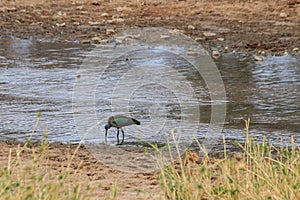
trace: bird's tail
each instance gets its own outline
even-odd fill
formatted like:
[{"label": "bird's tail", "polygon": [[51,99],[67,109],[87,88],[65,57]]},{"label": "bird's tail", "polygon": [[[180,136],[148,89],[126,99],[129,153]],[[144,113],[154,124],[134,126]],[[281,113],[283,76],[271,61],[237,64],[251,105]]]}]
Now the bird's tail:
[{"label": "bird's tail", "polygon": [[140,125],[141,124],[140,121],[136,120],[137,119],[132,118],[133,122],[137,125]]}]

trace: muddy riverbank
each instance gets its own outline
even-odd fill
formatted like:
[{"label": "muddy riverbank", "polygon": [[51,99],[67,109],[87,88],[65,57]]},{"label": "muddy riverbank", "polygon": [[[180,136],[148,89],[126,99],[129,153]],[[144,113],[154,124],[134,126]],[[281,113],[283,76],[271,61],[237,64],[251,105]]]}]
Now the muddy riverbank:
[{"label": "muddy riverbank", "polygon": [[97,43],[106,39],[111,35],[125,27],[131,26],[146,27],[150,26],[161,27],[165,27],[182,30],[186,34],[195,39],[207,49],[216,48],[222,50],[252,52],[264,51],[265,53],[276,54],[284,54],[284,52],[290,52],[297,51],[300,45],[300,39],[299,35],[300,25],[300,1],[296,0],[274,1],[276,0],[258,1],[237,0],[219,1],[200,1],[194,0],[174,1],[132,1],[116,0],[110,1],[106,0],[90,1],[85,0],[71,1],[29,1],[1,1],[0,18],[0,28],[1,36],[14,36],[24,38],[36,37],[41,38],[46,38],[64,41],[71,40],[79,40],[85,43],[93,42]]}]

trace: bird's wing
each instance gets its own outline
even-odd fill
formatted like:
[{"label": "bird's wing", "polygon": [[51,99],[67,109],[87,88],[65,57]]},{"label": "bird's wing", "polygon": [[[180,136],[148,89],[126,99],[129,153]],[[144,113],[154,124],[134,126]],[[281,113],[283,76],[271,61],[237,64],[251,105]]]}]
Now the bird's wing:
[{"label": "bird's wing", "polygon": [[113,119],[112,122],[114,124],[119,127],[121,127],[129,125],[134,124],[134,123],[131,118],[125,117],[117,117]]}]

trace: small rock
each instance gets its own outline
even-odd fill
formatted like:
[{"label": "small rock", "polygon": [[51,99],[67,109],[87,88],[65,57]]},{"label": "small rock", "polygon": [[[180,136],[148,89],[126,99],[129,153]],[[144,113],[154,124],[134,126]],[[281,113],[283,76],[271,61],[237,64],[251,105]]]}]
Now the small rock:
[{"label": "small rock", "polygon": [[199,37],[195,38],[195,41],[204,41],[206,39],[203,37]]},{"label": "small rock", "polygon": [[124,40],[117,39],[115,40],[116,44],[122,44]]},{"label": "small rock", "polygon": [[100,2],[96,1],[91,3],[93,4],[91,5],[98,6],[100,5]]},{"label": "small rock", "polygon": [[254,59],[256,61],[262,61],[263,59],[263,57],[261,56],[255,56]]},{"label": "small rock", "polygon": [[120,7],[120,6],[116,8],[117,13],[118,12],[121,12],[127,9],[127,7]]},{"label": "small rock", "polygon": [[295,52],[299,52],[299,48],[295,47],[297,48],[293,48],[292,51]]},{"label": "small rock", "polygon": [[224,49],[225,52],[228,52],[229,48],[228,46],[225,46]]},{"label": "small rock", "polygon": [[290,54],[286,51],[282,54],[285,56],[289,55]]},{"label": "small rock", "polygon": [[182,30],[176,29],[176,28],[172,30],[170,30],[170,33],[175,33],[173,34],[178,33],[184,33],[184,31]]},{"label": "small rock", "polygon": [[107,35],[110,34],[114,34],[115,32],[115,30],[113,29],[106,29],[106,33]]},{"label": "small rock", "polygon": [[101,25],[101,22],[97,21],[95,22],[89,21],[88,24],[92,26],[99,25]]},{"label": "small rock", "polygon": [[218,41],[225,41],[225,38],[217,38]]},{"label": "small rock", "polygon": [[116,23],[120,23],[126,21],[122,18],[115,18],[111,20],[113,21],[111,22]]},{"label": "small rock", "polygon": [[78,74],[77,73],[76,78],[80,78],[80,74]]},{"label": "small rock", "polygon": [[196,28],[196,27],[192,25],[188,25],[187,29],[188,27],[188,30],[195,30]]},{"label": "small rock", "polygon": [[161,35],[160,38],[162,39],[166,39],[171,37],[168,35]]},{"label": "small rock", "polygon": [[260,51],[259,49],[258,54],[265,55],[266,54],[265,51],[261,50]]},{"label": "small rock", "polygon": [[135,34],[137,35],[128,35],[129,38],[135,39],[139,39],[140,38],[140,34]]},{"label": "small rock", "polygon": [[90,40],[86,39],[80,41],[82,42],[80,43],[85,44],[90,44]]},{"label": "small rock", "polygon": [[100,37],[93,37],[91,40],[94,42],[92,43],[99,44],[100,44],[102,40]]},{"label": "small rock", "polygon": [[123,36],[118,36],[114,38],[117,40],[125,40],[129,37],[126,35],[121,35]]},{"label": "small rock", "polygon": [[109,14],[107,13],[103,13],[102,12],[101,17],[109,17]]},{"label": "small rock", "polygon": [[56,26],[59,27],[63,27],[67,24],[64,22],[62,23],[56,23]]},{"label": "small rock", "polygon": [[221,55],[219,51],[217,50],[213,50],[212,52],[212,56],[215,58],[219,58]]},{"label": "small rock", "polygon": [[78,22],[73,22],[73,25],[78,26],[81,24]]},{"label": "small rock", "polygon": [[279,14],[279,17],[284,18],[288,17],[287,13],[286,13],[283,12]]},{"label": "small rock", "polygon": [[216,36],[216,33],[210,32],[203,32],[203,34],[205,37],[209,37]]},{"label": "small rock", "polygon": [[5,7],[2,9],[1,10],[8,12],[13,12],[17,11],[17,8],[15,7]]},{"label": "small rock", "polygon": [[191,56],[197,56],[199,54],[197,52],[193,51],[188,51],[187,54]]},{"label": "small rock", "polygon": [[103,39],[99,42],[103,44],[108,43],[108,39]]},{"label": "small rock", "polygon": [[66,16],[67,15],[66,12],[60,11],[59,11],[55,14],[58,16]]}]

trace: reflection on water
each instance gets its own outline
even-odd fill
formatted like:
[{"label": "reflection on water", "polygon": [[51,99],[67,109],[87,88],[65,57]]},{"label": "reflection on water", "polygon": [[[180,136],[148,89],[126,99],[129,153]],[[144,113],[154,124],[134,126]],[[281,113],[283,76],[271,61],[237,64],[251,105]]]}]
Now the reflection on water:
[{"label": "reflection on water", "polygon": [[[282,138],[286,142],[290,142],[290,136],[294,135],[299,144],[300,118],[300,70],[299,55],[293,57],[291,55],[278,57],[270,56],[260,63],[255,63],[251,60],[241,60],[230,57],[223,58],[217,62],[223,78],[226,87],[227,97],[229,101],[227,105],[227,118],[229,122],[229,127],[244,127],[243,119],[251,118],[251,133],[258,138],[262,139],[262,135],[267,135],[269,139],[276,143],[280,143]],[[235,138],[236,134],[228,133],[226,138]]]},{"label": "reflection on water", "polygon": [[24,140],[33,129],[39,111],[42,112],[41,126],[34,138],[41,139],[43,130],[43,126],[47,125],[49,129],[49,137],[51,141],[79,141],[74,135],[76,135],[74,126],[72,122],[72,112],[71,105],[74,79],[76,71],[82,60],[85,51],[79,44],[66,44],[43,41],[38,41],[4,38],[0,40],[0,72],[1,76],[0,93],[0,103],[1,107],[0,114],[0,124],[1,138],[6,139],[16,138]]},{"label": "reflection on water", "polygon": [[[71,142],[79,142],[79,138],[76,134],[76,130],[73,120],[72,105],[73,85],[76,81],[76,74],[84,57],[89,52],[89,48],[76,43],[57,43],[48,41],[25,40],[6,38],[1,38],[0,43],[0,106],[0,132],[2,140],[16,138],[23,141],[32,130],[35,122],[37,112],[42,111],[42,124],[33,138],[41,139],[44,125],[48,125],[50,141]],[[244,124],[242,120],[251,117],[251,134],[260,140],[262,135],[267,135],[269,139],[279,144],[282,137],[284,141],[288,141],[290,136],[294,135],[299,145],[300,133],[300,56],[267,57],[263,62],[256,64],[252,60],[242,59],[231,55],[227,55],[216,61],[226,87],[227,99],[227,124],[223,132],[229,140],[242,140]],[[193,109],[186,106],[186,111],[181,111],[180,102],[199,103],[201,130],[195,130],[199,138],[209,137],[204,134],[210,120],[211,104],[209,93],[202,78],[188,63],[165,52],[146,51],[116,60],[99,78],[98,84],[95,90],[95,111],[99,120],[119,110],[111,107],[109,96],[113,93],[117,94],[119,99],[128,94],[117,91],[109,91],[114,84],[119,84],[123,87],[134,84],[134,82],[122,82],[122,78],[128,80],[136,76],[132,73],[123,73],[135,66],[140,66],[135,68],[135,73],[140,73],[139,69],[144,70],[143,74],[151,74],[156,76],[159,82],[166,76],[172,74],[172,69],[181,76],[173,79],[182,81],[181,87],[185,88],[181,99],[166,86],[162,84],[152,83],[139,85],[135,90],[126,89],[131,97],[126,108],[132,115],[140,120],[143,126],[139,128],[150,133],[143,140],[158,141],[165,128],[175,128],[181,120],[182,113],[192,113]],[[132,142],[140,135],[131,135],[125,137],[125,141]],[[161,126],[164,122],[160,121],[162,117],[170,120],[169,126]],[[192,87],[194,96],[184,99]],[[125,132],[134,132],[137,127],[128,127]],[[103,123],[99,128],[99,134],[103,134]],[[114,135],[111,131],[109,140],[114,141]],[[140,84],[140,80],[148,80],[148,76],[138,78]],[[93,135],[94,140],[99,142],[97,135]],[[116,83],[115,79],[121,81]],[[119,102],[114,102],[116,106]]]}]

